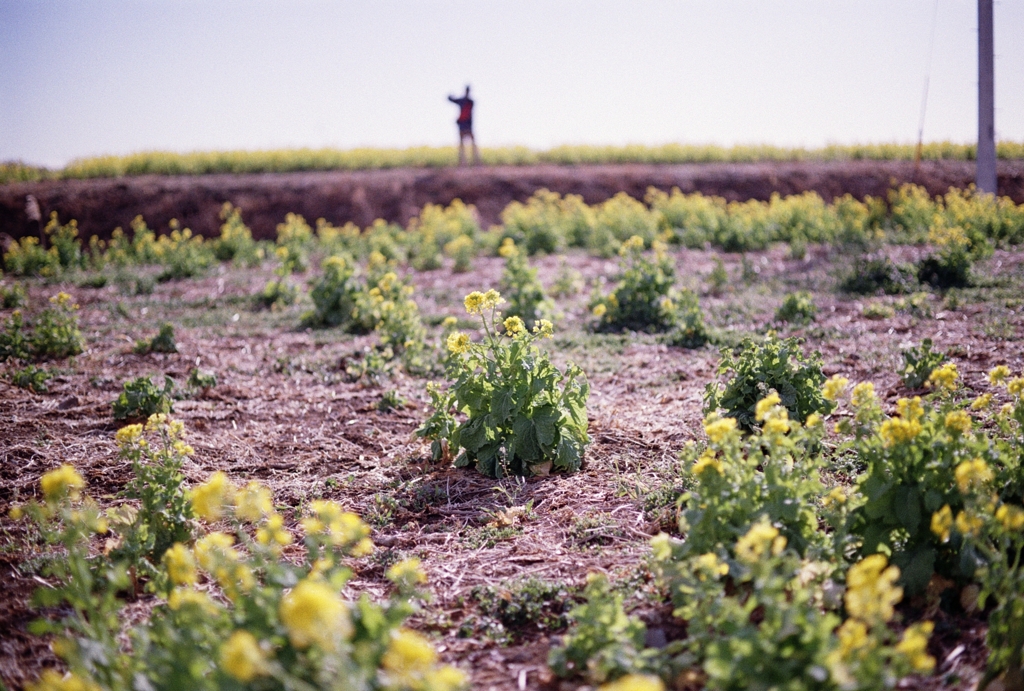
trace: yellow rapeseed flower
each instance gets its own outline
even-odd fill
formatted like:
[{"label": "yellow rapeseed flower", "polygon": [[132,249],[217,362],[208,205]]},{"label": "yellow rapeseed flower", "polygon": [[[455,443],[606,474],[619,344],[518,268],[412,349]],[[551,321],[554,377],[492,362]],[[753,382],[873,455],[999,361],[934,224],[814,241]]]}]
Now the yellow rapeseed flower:
[{"label": "yellow rapeseed flower", "polygon": [[906,443],[912,440],[921,432],[922,428],[920,422],[913,420],[907,420],[900,418],[895,418],[883,422],[879,429],[879,435],[882,439],[885,446],[890,447],[899,443]]},{"label": "yellow rapeseed flower", "polygon": [[1004,504],[995,511],[995,517],[1006,530],[1011,531],[1018,531],[1024,528],[1024,510],[1017,506]]},{"label": "yellow rapeseed flower", "polygon": [[992,480],[994,476],[992,471],[981,457],[977,457],[971,460],[962,462],[955,468],[955,476],[958,487],[962,493],[966,493],[972,490],[976,490]]},{"label": "yellow rapeseed flower", "polygon": [[418,558],[412,557],[403,560],[393,565],[387,570],[386,575],[388,579],[395,583],[408,586],[425,583],[427,579],[425,574],[421,567],[421,563]]},{"label": "yellow rapeseed flower", "polygon": [[959,376],[956,363],[947,363],[935,369],[934,369],[928,379],[929,384],[943,390],[950,391],[956,388],[956,383]]},{"label": "yellow rapeseed flower", "polygon": [[970,406],[971,410],[978,411],[986,409],[990,407],[993,397],[992,393],[985,393],[975,399]]},{"label": "yellow rapeseed flower", "polygon": [[466,687],[468,680],[466,673],[456,667],[449,665],[444,665],[430,670],[424,674],[424,688],[430,691],[458,691]]},{"label": "yellow rapeseed flower", "polygon": [[505,301],[497,291],[493,289],[489,289],[486,293],[483,294],[483,300],[482,307],[488,309],[496,307],[499,305],[504,303]]},{"label": "yellow rapeseed flower", "polygon": [[612,682],[604,684],[599,687],[599,691],[664,691],[665,687],[661,679],[653,675],[633,674],[628,674]]},{"label": "yellow rapeseed flower", "polygon": [[768,420],[764,423],[763,430],[765,434],[785,434],[789,432],[790,428],[790,422],[784,418],[773,418]]},{"label": "yellow rapeseed flower", "polygon": [[176,543],[163,554],[163,560],[171,583],[175,585],[190,585],[196,583],[197,579],[196,563],[192,553],[183,543]]},{"label": "yellow rapeseed flower", "polygon": [[850,618],[845,621],[836,632],[839,644],[836,654],[839,659],[845,661],[851,661],[856,657],[857,653],[869,647],[871,643],[866,624],[858,619]]},{"label": "yellow rapeseed flower", "polygon": [[600,318],[604,316],[607,312],[607,306],[603,303],[599,303],[593,308],[592,312],[594,316]]},{"label": "yellow rapeseed flower", "polygon": [[465,297],[464,302],[464,306],[468,314],[479,314],[484,306],[484,294],[478,291],[474,291]]},{"label": "yellow rapeseed flower", "polygon": [[927,654],[928,639],[935,627],[932,621],[923,621],[908,627],[896,647],[896,651],[902,654],[906,657],[914,671],[926,674],[931,672],[935,666],[935,659]]},{"label": "yellow rapeseed flower", "polygon": [[460,332],[453,332],[446,338],[446,344],[449,351],[454,354],[461,354],[468,351],[470,344],[470,339],[468,335]]},{"label": "yellow rapeseed flower", "polygon": [[922,419],[924,412],[921,398],[918,395],[910,399],[902,398],[897,401],[897,409],[901,418],[910,421],[918,421]]},{"label": "yellow rapeseed flower", "polygon": [[381,665],[386,674],[391,686],[399,688],[414,688],[419,686],[419,681],[436,663],[436,652],[430,642],[420,634],[404,628],[400,628],[395,631],[381,660]]},{"label": "yellow rapeseed flower", "polygon": [[951,509],[948,505],[944,505],[941,509],[932,515],[930,527],[932,532],[943,542],[948,541],[953,523],[953,518]]},{"label": "yellow rapeseed flower", "polygon": [[509,237],[506,237],[499,248],[498,252],[501,257],[506,258],[512,257],[519,254],[513,239]]},{"label": "yellow rapeseed flower", "polygon": [[996,385],[1002,382],[1011,375],[1010,368],[1005,365],[998,365],[989,372],[988,377],[991,384]]},{"label": "yellow rapeseed flower", "polygon": [[708,576],[715,577],[727,575],[729,571],[728,564],[721,562],[715,553],[710,552],[699,556],[695,560],[698,572],[698,578],[703,582]]},{"label": "yellow rapeseed flower", "polygon": [[719,418],[717,414],[713,414],[704,420],[704,431],[712,443],[719,443],[738,426],[735,418]]},{"label": "yellow rapeseed flower", "polygon": [[1021,396],[1024,392],[1024,377],[1019,377],[1012,380],[1007,383],[1007,390],[1010,395],[1015,396]]},{"label": "yellow rapeseed flower", "polygon": [[57,469],[44,474],[40,481],[41,488],[45,501],[49,503],[55,503],[66,497],[76,500],[85,484],[83,479],[73,466],[65,464]]},{"label": "yellow rapeseed flower", "polygon": [[637,235],[633,235],[621,245],[619,253],[622,257],[629,253],[642,251],[644,247],[644,239]]},{"label": "yellow rapeseed flower", "polygon": [[735,551],[737,558],[748,563],[755,563],[768,554],[777,555],[785,549],[786,543],[786,538],[780,535],[778,530],[766,521],[762,521],[753,525],[746,534],[737,541]]},{"label": "yellow rapeseed flower", "polygon": [[168,606],[172,611],[177,611],[183,608],[194,607],[202,611],[207,615],[212,617],[217,615],[220,610],[219,605],[215,602],[205,593],[189,588],[176,588],[171,593],[168,599]]},{"label": "yellow rapeseed flower", "polygon": [[236,630],[220,648],[220,666],[228,674],[238,681],[248,683],[257,677],[267,674],[267,665],[266,654],[255,637],[250,632],[243,630]]},{"label": "yellow rapeseed flower", "polygon": [[961,410],[948,412],[943,423],[948,432],[959,435],[965,434],[970,431],[972,422],[968,413]]},{"label": "yellow rapeseed flower", "polygon": [[885,556],[880,553],[866,557],[850,568],[847,577],[847,590],[844,597],[847,612],[851,616],[871,624],[890,621],[894,613],[894,605],[902,599],[903,589],[895,585],[900,573],[898,567],[889,565]]},{"label": "yellow rapeseed flower", "polygon": [[141,438],[143,431],[143,424],[130,424],[118,430],[115,435],[116,442],[121,446],[125,446],[134,442]]},{"label": "yellow rapeseed flower", "polygon": [[828,379],[823,386],[822,392],[822,396],[827,400],[835,402],[840,398],[846,389],[849,383],[848,379],[837,374]]},{"label": "yellow rapeseed flower", "polygon": [[273,512],[272,496],[269,489],[257,481],[250,481],[246,486],[236,493],[235,500],[235,516],[241,520],[254,523]]},{"label": "yellow rapeseed flower", "polygon": [[333,650],[338,642],[349,637],[353,631],[348,610],[338,594],[323,582],[306,579],[300,582],[287,594],[283,597],[279,609],[281,620],[287,630],[292,645],[301,649],[315,644],[326,650]]},{"label": "yellow rapeseed flower", "polygon": [[193,511],[197,516],[209,522],[215,522],[222,517],[225,507],[232,503],[236,490],[234,486],[222,471],[215,471],[206,482],[193,489],[190,494]]},{"label": "yellow rapeseed flower", "polygon": [[777,392],[773,392],[766,397],[758,401],[755,407],[755,419],[760,422],[765,420],[769,412],[776,406],[781,405],[781,399]]},{"label": "yellow rapeseed flower", "polygon": [[443,320],[442,324],[442,328],[447,329],[455,326],[458,321],[456,317],[452,316],[448,316]]},{"label": "yellow rapeseed flower", "polygon": [[28,683],[25,687],[26,691],[100,691],[101,687],[72,673],[64,675],[52,669],[46,669],[38,681]]},{"label": "yellow rapeseed flower", "polygon": [[269,516],[263,526],[258,529],[256,533],[256,540],[261,544],[267,546],[283,546],[293,543],[293,536],[284,527],[284,522],[282,517],[278,514],[274,513]]},{"label": "yellow rapeseed flower", "polygon": [[519,334],[526,332],[526,328],[522,319],[517,316],[510,316],[504,320],[503,325],[506,331],[507,335],[513,337]]},{"label": "yellow rapeseed flower", "polygon": [[722,472],[722,464],[715,456],[714,450],[706,449],[695,463],[693,469],[693,473],[700,477],[705,471],[709,469],[714,471],[721,476]]},{"label": "yellow rapeseed flower", "polygon": [[544,338],[553,338],[553,323],[546,319],[541,319],[536,322],[532,332],[539,335]]},{"label": "yellow rapeseed flower", "polygon": [[828,508],[834,505],[842,505],[846,503],[847,497],[845,490],[841,487],[834,487],[822,500],[823,505]]},{"label": "yellow rapeseed flower", "polygon": [[873,383],[869,382],[862,382],[855,385],[851,395],[851,405],[856,408],[860,408],[871,404],[876,401],[875,389]]},{"label": "yellow rapeseed flower", "polygon": [[984,526],[984,521],[980,516],[976,516],[969,514],[964,511],[960,511],[957,515],[955,521],[955,525],[959,533],[965,536],[974,536]]}]

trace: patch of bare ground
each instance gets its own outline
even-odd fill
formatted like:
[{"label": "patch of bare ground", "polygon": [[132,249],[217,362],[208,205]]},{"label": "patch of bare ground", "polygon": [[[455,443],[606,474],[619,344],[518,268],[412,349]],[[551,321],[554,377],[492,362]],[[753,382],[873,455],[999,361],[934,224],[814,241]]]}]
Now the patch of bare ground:
[{"label": "patch of bare ground", "polygon": [[[628,601],[662,637],[679,633],[646,566],[649,537],[674,525],[674,501],[682,490],[677,455],[684,444],[701,436],[702,394],[718,363],[716,347],[688,350],[668,347],[649,334],[597,335],[587,330],[589,292],[613,280],[616,261],[572,254],[534,260],[549,287],[564,263],[581,274],[586,288],[557,302],[556,336],[549,346],[558,364],[574,359],[587,373],[593,390],[589,406],[591,443],[582,473],[499,483],[474,472],[432,465],[427,446],[412,433],[427,414],[425,381],[399,372],[381,387],[350,380],[344,364],[371,344],[374,338],[298,329],[301,304],[282,312],[254,311],[249,300],[269,277],[269,270],[222,269],[202,279],[158,284],[153,295],[125,295],[113,284],[101,289],[29,283],[30,298],[36,305],[61,288],[76,296],[89,349],[72,361],[56,363],[48,394],[32,394],[0,379],[0,566],[5,592],[0,601],[0,679],[15,689],[57,662],[45,641],[27,634],[30,592],[42,584],[34,569],[40,549],[26,529],[6,516],[11,505],[35,495],[40,475],[64,462],[75,465],[101,503],[112,504],[130,471],[117,455],[110,404],[125,380],[142,375],[169,375],[181,384],[195,364],[216,373],[220,383],[205,395],[175,402],[175,415],[185,423],[195,453],[184,470],[192,483],[221,468],[239,483],[254,477],[269,485],[293,528],[308,501],[335,498],[362,515],[374,527],[375,554],[355,561],[350,590],[380,596],[387,592],[386,566],[407,555],[421,558],[429,578],[430,598],[412,624],[433,634],[444,659],[470,671],[475,689],[577,688],[580,683],[553,681],[545,665],[548,649],[564,630],[533,625],[514,630],[503,643],[472,626],[478,607],[474,587],[510,588],[527,577],[558,583],[574,594],[591,571],[607,572],[630,595]],[[1022,368],[1024,254],[1000,251],[977,267],[980,287],[959,291],[956,298],[928,293],[925,311],[872,321],[861,312],[869,300],[895,304],[898,297],[855,298],[834,291],[847,262],[842,253],[815,246],[804,260],[791,259],[783,247],[744,256],[681,249],[675,255],[681,284],[699,291],[706,318],[722,343],[774,329],[804,338],[807,348],[821,351],[827,372],[874,382],[889,404],[905,392],[896,373],[902,349],[929,337],[957,363],[969,393],[996,362]],[[937,676],[909,681],[907,689],[970,689],[984,661],[984,622],[961,614],[939,612],[931,650],[940,662]],[[501,259],[481,257],[470,272],[435,271],[410,274],[426,322],[437,325],[445,315],[464,316],[461,300],[468,291],[498,286]],[[810,289],[820,313],[811,326],[792,328],[771,321],[784,293]],[[179,354],[132,354],[133,340],[154,334],[162,321],[175,323]],[[409,403],[384,413],[375,406],[386,389],[396,389]],[[711,292],[707,278],[719,258],[731,277],[720,292]],[[913,259],[916,248],[891,248],[895,260]],[[904,609],[911,617],[924,603],[908,602]]]}]

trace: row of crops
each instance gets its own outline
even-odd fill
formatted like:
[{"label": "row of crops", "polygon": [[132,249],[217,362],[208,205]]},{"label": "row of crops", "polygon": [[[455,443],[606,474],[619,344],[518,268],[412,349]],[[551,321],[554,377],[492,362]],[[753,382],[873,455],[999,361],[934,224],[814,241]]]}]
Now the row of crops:
[{"label": "row of crops", "polygon": [[[14,162],[0,163],[0,184],[48,179],[85,179],[150,174],[175,175],[381,169],[408,167],[446,167],[458,164],[456,152],[452,147],[416,147],[405,149],[297,149],[254,151],[223,151],[180,153],[154,151],[122,156],[106,156],[77,159],[61,169],[53,170]],[[543,163],[565,165],[630,163],[671,164],[721,162],[891,160],[915,160],[916,146],[898,144],[832,145],[817,149],[789,148],[769,146],[732,146],[666,144],[661,146],[563,146],[539,152],[525,147],[483,148],[480,154],[485,165],[534,165]],[[923,146],[919,154],[923,160],[974,160],[976,145],[934,142]],[[1024,143],[1003,141],[997,144],[997,157],[1006,160],[1024,159]]]},{"label": "row of crops", "polygon": [[[1024,375],[1000,364],[990,370],[985,392],[969,391],[955,363],[926,343],[905,355],[904,397],[886,411],[872,384],[824,376],[819,355],[806,355],[798,341],[769,335],[723,351],[717,378],[708,382],[700,437],[680,450],[682,493],[675,530],[650,540],[651,568],[686,636],[652,647],[643,621],[624,610],[622,593],[601,576],[590,579],[564,638],[551,646],[548,662],[555,675],[609,689],[882,689],[941,668],[928,641],[946,625],[937,613],[948,601],[988,619],[986,681],[1019,691],[1024,662]],[[275,275],[253,301],[253,309],[307,305],[301,324],[376,336],[352,377],[380,380],[399,368],[424,380],[432,405],[417,429],[435,460],[495,477],[579,472],[588,447],[589,382],[581,368],[554,364],[545,345],[557,331],[550,304],[577,282],[567,271],[557,285],[541,286],[529,257],[575,247],[620,262],[613,284],[589,297],[587,327],[594,331],[659,331],[670,345],[692,349],[712,340],[694,293],[678,287],[671,246],[753,250],[781,240],[799,257],[811,242],[835,244],[861,257],[839,287],[871,294],[971,283],[971,263],[1024,237],[1024,207],[967,191],[934,198],[909,185],[880,200],[824,202],[812,194],[737,205],[699,195],[650,191],[646,204],[622,195],[595,206],[543,191],[504,210],[502,227],[483,231],[466,205],[428,206],[406,229],[380,222],[366,229],[286,217],[274,243],[254,242],[237,208],[225,206],[221,236],[205,240],[177,227],[159,236],[137,218],[130,233],[81,245],[73,222],[50,221],[46,249],[29,237],[4,254],[5,272],[51,280],[80,279],[82,289],[112,280],[144,293],[143,275],[170,282],[202,275],[218,262],[273,266]],[[14,507],[11,518],[28,521],[62,557],[43,562],[50,584],[37,598],[57,614],[33,630],[56,635],[54,649],[71,673],[46,672],[35,689],[309,688],[454,690],[467,686],[466,672],[440,663],[432,641],[406,626],[424,594],[425,574],[414,558],[389,567],[391,595],[383,600],[339,595],[353,577],[346,561],[373,553],[370,527],[329,500],[283,508],[258,481],[238,486],[220,471],[191,486],[182,469],[196,454],[174,412],[170,381],[162,390],[144,377],[128,382],[112,407],[120,458],[132,472],[116,509],[102,509],[75,468],[67,465],[43,475],[39,498]],[[30,382],[37,362],[74,356],[86,348],[72,297],[60,292],[39,312],[12,310],[0,331],[0,359],[17,363]],[[405,269],[467,271],[482,252],[505,260],[499,288],[470,292],[461,313],[427,328]],[[884,242],[919,243],[928,250],[914,266],[894,265],[877,252]],[[145,593],[154,600],[152,615],[124,630],[129,601]],[[136,353],[174,352],[173,326],[136,345]],[[809,297],[794,295],[785,319],[814,319]],[[3,308],[25,306],[21,282],[4,282]],[[216,385],[215,378],[195,370],[187,387],[197,391]]]}]

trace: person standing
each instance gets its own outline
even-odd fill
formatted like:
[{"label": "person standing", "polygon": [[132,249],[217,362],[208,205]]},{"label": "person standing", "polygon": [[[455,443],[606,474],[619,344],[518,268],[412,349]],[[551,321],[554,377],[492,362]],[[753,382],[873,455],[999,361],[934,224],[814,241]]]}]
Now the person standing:
[{"label": "person standing", "polygon": [[470,86],[466,85],[464,97],[459,98],[449,95],[448,100],[459,106],[460,110],[456,123],[459,131],[459,166],[466,165],[465,143],[467,138],[472,146],[474,164],[481,164],[481,159],[472,130],[472,113],[474,102],[470,97]]}]

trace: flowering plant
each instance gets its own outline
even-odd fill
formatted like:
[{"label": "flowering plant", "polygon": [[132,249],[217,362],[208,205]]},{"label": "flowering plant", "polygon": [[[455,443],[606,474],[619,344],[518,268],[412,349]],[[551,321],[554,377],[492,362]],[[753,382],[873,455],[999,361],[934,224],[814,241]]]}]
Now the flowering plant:
[{"label": "flowering plant", "polygon": [[490,289],[487,293],[473,292],[464,299],[467,312],[480,317],[485,340],[475,344],[466,333],[455,331],[448,336],[447,345],[450,355],[446,372],[451,385],[447,391],[430,388],[434,412],[417,431],[417,435],[432,440],[432,453],[435,461],[457,452],[455,465],[460,467],[475,463],[480,472],[490,476],[545,474],[553,470],[573,472],[579,468],[588,442],[586,404],[590,388],[582,371],[571,363],[563,374],[536,345],[537,340],[552,337],[553,325],[540,319],[531,332],[517,315],[501,320],[498,305],[504,302],[498,292]]}]

